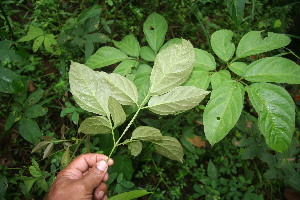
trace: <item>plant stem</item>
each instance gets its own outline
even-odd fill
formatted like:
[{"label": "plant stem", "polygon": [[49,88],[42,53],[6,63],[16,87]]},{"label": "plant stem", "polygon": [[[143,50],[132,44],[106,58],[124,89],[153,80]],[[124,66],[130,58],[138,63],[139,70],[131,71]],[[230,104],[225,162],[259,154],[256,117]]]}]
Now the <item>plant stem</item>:
[{"label": "plant stem", "polygon": [[138,109],[131,120],[130,121],[124,130],[119,138],[114,144],[114,146],[111,151],[108,157],[108,159],[111,157],[114,151],[119,144],[119,143],[122,138],[126,133],[136,118],[140,111],[141,110],[142,110],[144,105],[145,105],[148,100],[150,96],[150,95],[149,91],[148,93],[143,101],[138,107]]}]

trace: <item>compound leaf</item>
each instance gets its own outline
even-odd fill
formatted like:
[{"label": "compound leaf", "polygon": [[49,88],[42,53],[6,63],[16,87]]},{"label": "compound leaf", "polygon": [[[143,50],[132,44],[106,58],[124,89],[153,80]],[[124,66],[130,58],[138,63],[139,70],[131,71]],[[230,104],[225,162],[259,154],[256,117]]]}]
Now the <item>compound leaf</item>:
[{"label": "compound leaf", "polygon": [[162,136],[160,140],[158,141],[152,141],[154,144],[155,149],[162,155],[172,160],[177,160],[175,161],[183,162],[183,150],[181,145],[178,140],[173,137],[167,136]]},{"label": "compound leaf", "polygon": [[182,40],[182,44],[174,44],[160,51],[157,55],[154,62],[154,66],[150,78],[150,91],[152,95],[159,95],[163,94],[180,85],[186,81],[189,77],[193,69],[195,57],[194,49],[191,43],[186,40]]},{"label": "compound leaf", "polygon": [[156,54],[154,52],[149,46],[143,46],[142,48],[141,46],[140,53],[141,58],[147,61],[153,62],[155,59]]},{"label": "compound leaf", "polygon": [[42,29],[35,27],[32,26],[32,28],[31,26],[26,36],[22,37],[19,41],[19,42],[23,42],[32,40],[38,37],[43,35],[44,33]]},{"label": "compound leaf", "polygon": [[149,100],[148,105],[149,109],[153,112],[157,114],[164,115],[173,114],[179,112],[185,111],[193,108],[199,104],[205,97],[205,96],[210,93],[206,91],[193,86],[178,86],[167,93],[163,95],[159,96],[154,96]]},{"label": "compound leaf", "polygon": [[131,154],[131,155],[136,156],[140,154],[142,150],[142,142],[138,141],[132,141],[134,142],[130,142],[128,145],[128,149],[130,150]]},{"label": "compound leaf", "polygon": [[119,199],[126,200],[131,200],[136,198],[141,197],[145,195],[149,194],[152,192],[148,192],[144,190],[132,190],[134,191],[127,192],[114,196],[108,199],[111,200],[121,200]]},{"label": "compound leaf", "polygon": [[80,125],[78,132],[82,132],[86,134],[103,134],[110,133],[112,128],[107,118],[102,116],[93,116],[95,117],[90,117],[84,120]]},{"label": "compound leaf", "polygon": [[215,32],[211,35],[211,45],[213,50],[217,56],[221,59],[226,62],[232,57],[235,51],[235,45],[231,42],[233,34],[233,32],[232,31],[223,29]]},{"label": "compound leaf", "polygon": [[111,47],[105,46],[107,47],[102,47],[97,50],[96,53],[89,57],[86,63],[86,65],[92,69],[100,68],[113,64],[117,63],[124,60],[128,59],[128,56],[124,53],[118,49]]},{"label": "compound leaf", "polygon": [[137,89],[133,82],[129,80],[129,79],[125,77],[115,73],[107,74],[103,72],[100,72],[99,74],[104,77],[109,84],[111,89],[111,95],[123,105],[131,105],[136,104],[138,100],[138,96]]},{"label": "compound leaf", "polygon": [[217,87],[218,85],[224,81],[231,80],[231,75],[229,71],[225,70],[220,70],[220,71],[213,73],[211,77],[211,84],[213,89]]},{"label": "compound leaf", "polygon": [[108,115],[109,111],[108,110],[108,99],[111,94],[110,88],[108,84],[103,77],[89,68],[84,65],[74,62],[72,62],[70,67],[69,78],[70,86],[70,90],[74,97],[78,105],[85,110],[91,112],[102,115]]},{"label": "compound leaf", "polygon": [[195,52],[195,62],[194,66],[196,69],[196,67],[200,70],[205,70],[209,71],[217,69],[216,68],[216,63],[214,58],[212,54],[211,54],[206,51],[200,49],[194,48]]},{"label": "compound leaf", "polygon": [[282,34],[272,33],[273,32],[268,32],[268,37],[267,37],[263,39],[261,36],[261,31],[251,31],[249,32],[243,36],[239,43],[237,48],[236,55],[238,58],[242,58],[253,55],[258,54],[276,49],[286,46],[292,41],[289,37]]},{"label": "compound leaf", "polygon": [[155,53],[157,53],[162,45],[165,39],[165,35],[167,31],[168,26],[167,22],[164,17],[156,13],[152,13],[146,20],[143,27],[143,31],[146,37],[146,39],[149,45]]},{"label": "compound leaf", "polygon": [[225,81],[220,84],[212,91],[210,99],[204,111],[203,118],[204,129],[206,137],[210,143],[213,145],[223,139],[234,126],[239,118],[243,107],[244,95],[244,89],[242,85],[238,82],[234,81]]},{"label": "compound leaf", "polygon": [[255,109],[258,114],[258,125],[260,130],[264,136],[268,145],[273,149],[280,152],[283,152],[287,150],[291,142],[293,131],[294,133],[295,121],[295,106],[293,101],[291,97],[287,91],[281,87],[272,84],[266,83],[255,83],[250,86],[246,88],[248,94],[251,102]]},{"label": "compound leaf", "polygon": [[162,136],[160,130],[152,127],[146,126],[140,126],[133,131],[131,139],[136,140],[149,141],[153,141],[160,140]]},{"label": "compound leaf", "polygon": [[113,120],[114,124],[114,128],[124,123],[126,119],[126,115],[121,105],[115,98],[111,97],[109,99],[109,111]]},{"label": "compound leaf", "polygon": [[272,82],[283,83],[296,84],[300,84],[300,66],[298,65],[294,62],[288,59],[280,57],[267,57],[269,58],[264,58],[256,61],[247,66],[247,70],[244,74],[244,78],[249,81],[256,82]]},{"label": "compound leaf", "polygon": [[228,66],[231,71],[240,76],[243,76],[245,72],[247,69],[247,64],[242,62],[234,62],[232,63]]},{"label": "compound leaf", "polygon": [[118,48],[125,53],[130,56],[138,57],[139,55],[140,47],[139,43],[136,38],[132,35],[126,35],[122,40],[118,42],[113,40],[114,45]]}]

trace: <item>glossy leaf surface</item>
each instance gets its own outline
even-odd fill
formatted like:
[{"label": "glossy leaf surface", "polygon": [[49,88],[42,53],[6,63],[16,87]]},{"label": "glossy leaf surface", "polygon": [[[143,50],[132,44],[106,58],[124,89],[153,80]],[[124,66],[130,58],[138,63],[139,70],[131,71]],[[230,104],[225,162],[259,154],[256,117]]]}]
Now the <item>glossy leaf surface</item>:
[{"label": "glossy leaf surface", "polygon": [[217,56],[221,59],[226,62],[232,57],[235,51],[235,45],[231,42],[233,34],[233,32],[229,30],[225,30],[224,28],[224,30],[220,30],[215,32],[211,35],[211,45],[213,50]]},{"label": "glossy leaf surface", "polygon": [[295,105],[291,97],[287,91],[281,87],[272,84],[266,83],[256,83],[246,88],[246,90],[249,96],[251,102],[255,109],[258,114],[258,125],[260,130],[264,136],[268,145],[273,149],[280,152],[283,152],[287,150],[291,142],[292,137],[295,127]]},{"label": "glossy leaf surface", "polygon": [[118,48],[125,53],[130,56],[137,57],[139,56],[140,47],[139,43],[136,38],[132,35],[127,35],[120,41],[113,41],[114,45]]}]

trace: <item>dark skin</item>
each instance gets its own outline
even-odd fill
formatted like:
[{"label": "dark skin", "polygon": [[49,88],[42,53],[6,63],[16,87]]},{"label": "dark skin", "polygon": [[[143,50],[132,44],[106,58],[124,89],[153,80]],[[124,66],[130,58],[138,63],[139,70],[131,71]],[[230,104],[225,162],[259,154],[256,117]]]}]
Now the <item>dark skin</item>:
[{"label": "dark skin", "polygon": [[71,162],[66,168],[59,172],[47,195],[46,200],[65,200],[69,199],[76,200],[107,200],[107,187],[105,183],[108,179],[107,168],[113,165],[113,160],[102,154],[92,153],[84,154],[78,157]]}]

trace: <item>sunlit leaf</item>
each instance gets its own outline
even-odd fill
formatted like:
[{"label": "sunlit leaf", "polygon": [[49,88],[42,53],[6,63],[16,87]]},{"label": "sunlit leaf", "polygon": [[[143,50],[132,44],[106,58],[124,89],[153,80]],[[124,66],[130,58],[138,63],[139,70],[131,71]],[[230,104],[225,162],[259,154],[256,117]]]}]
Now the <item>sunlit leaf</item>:
[{"label": "sunlit leaf", "polygon": [[163,94],[180,85],[186,81],[189,77],[193,69],[194,63],[195,58],[194,49],[191,43],[186,40],[182,40],[182,44],[174,44],[163,50],[159,52],[155,59],[154,66],[150,78],[151,82],[150,91],[152,95],[159,95]]},{"label": "sunlit leaf", "polygon": [[114,128],[124,123],[126,119],[126,115],[121,105],[117,100],[112,97],[110,97],[109,100],[109,110],[114,123]]},{"label": "sunlit leaf", "polygon": [[31,26],[26,36],[22,37],[19,41],[20,42],[29,41],[34,39],[44,34],[43,30],[39,28]]},{"label": "sunlit leaf", "polygon": [[231,80],[231,75],[229,71],[225,70],[221,70],[217,72],[214,72],[211,77],[211,84],[213,89],[215,89],[218,85],[224,81]]},{"label": "sunlit leaf", "polygon": [[247,69],[247,64],[242,62],[234,62],[232,63],[228,66],[231,71],[240,76],[243,76],[245,72]]},{"label": "sunlit leaf", "polygon": [[153,128],[154,127],[144,126],[140,126],[133,131],[131,139],[136,140],[148,141],[159,140],[161,139],[162,135],[159,129]]},{"label": "sunlit leaf", "polygon": [[152,192],[148,192],[144,190],[132,190],[134,191],[127,192],[114,196],[108,199],[111,200],[131,200],[136,198],[141,197],[145,195],[149,194]]},{"label": "sunlit leaf", "polygon": [[158,141],[151,141],[156,145],[154,145],[156,150],[162,155],[172,160],[177,160],[175,161],[183,162],[183,150],[181,145],[178,141],[178,140],[172,137],[168,136],[162,136],[160,140]]},{"label": "sunlit leaf", "polygon": [[194,48],[195,52],[195,63],[194,67],[199,69],[200,70],[205,70],[209,71],[217,69],[216,68],[216,63],[214,58],[212,54],[211,54],[206,51],[200,49]]},{"label": "sunlit leaf", "polygon": [[142,150],[142,146],[143,147],[141,142],[139,141],[132,141],[134,142],[130,142],[128,145],[128,149],[130,150],[131,154],[131,155],[135,156],[139,155]]},{"label": "sunlit leaf", "polygon": [[205,96],[210,93],[206,91],[195,87],[193,86],[178,86],[167,93],[163,95],[159,96],[154,96],[149,100],[148,105],[149,109],[155,113],[162,115],[174,114],[175,113],[185,111],[191,109],[199,104],[205,97]]},{"label": "sunlit leaf", "polygon": [[147,61],[153,62],[155,59],[156,54],[154,52],[149,46],[143,46],[142,48],[141,46],[140,53],[141,58]]}]

